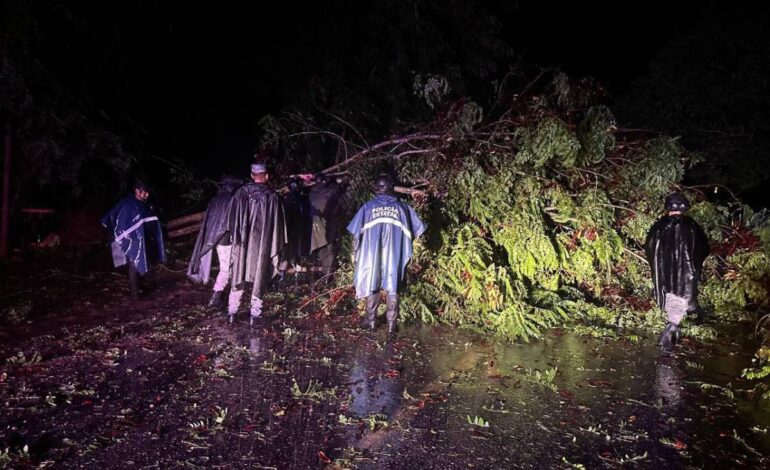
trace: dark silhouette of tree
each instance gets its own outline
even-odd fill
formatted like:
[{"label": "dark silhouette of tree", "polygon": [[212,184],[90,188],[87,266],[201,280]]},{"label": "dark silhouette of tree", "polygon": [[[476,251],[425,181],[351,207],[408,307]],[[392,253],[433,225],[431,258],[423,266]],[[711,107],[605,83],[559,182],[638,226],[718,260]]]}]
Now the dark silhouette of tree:
[{"label": "dark silhouette of tree", "polygon": [[684,145],[701,153],[705,160],[689,174],[694,183],[721,183],[741,191],[749,191],[770,178],[770,78],[770,37],[767,33],[770,23],[767,6],[754,6],[731,10],[728,6],[708,8],[694,25],[674,37],[650,65],[648,74],[634,83],[618,101],[616,111],[621,123],[628,127],[647,127],[680,136]]},{"label": "dark silhouette of tree", "polygon": [[140,141],[140,130],[122,115],[98,104],[109,100],[99,94],[120,93],[122,76],[121,36],[110,24],[99,21],[107,12],[89,8],[95,5],[34,2],[7,0],[0,15],[0,121],[10,127],[15,148],[12,172],[14,205],[68,200],[72,198],[98,205],[105,199],[114,197],[116,182],[123,182],[135,161],[134,153],[127,143]]}]

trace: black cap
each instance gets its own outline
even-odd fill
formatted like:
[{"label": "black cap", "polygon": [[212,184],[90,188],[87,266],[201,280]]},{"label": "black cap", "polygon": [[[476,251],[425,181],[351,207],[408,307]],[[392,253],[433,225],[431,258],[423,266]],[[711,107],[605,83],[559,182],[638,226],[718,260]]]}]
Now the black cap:
[{"label": "black cap", "polygon": [[380,174],[377,178],[374,183],[374,190],[375,194],[388,194],[392,193],[395,185],[393,179],[390,175],[386,174]]},{"label": "black cap", "polygon": [[298,190],[298,189],[302,188],[303,184],[301,179],[297,177],[293,177],[295,178],[291,178],[288,182],[288,186],[289,190],[294,191]]},{"label": "black cap", "polygon": [[683,194],[679,193],[673,193],[666,197],[664,206],[667,212],[676,211],[684,212],[690,208],[690,202]]},{"label": "black cap", "polygon": [[151,188],[149,184],[145,181],[140,179],[136,179],[134,183],[133,188],[134,190],[141,189],[147,191],[148,193],[151,192]]},{"label": "black cap", "polygon": [[243,179],[238,176],[230,174],[226,174],[221,177],[220,184],[221,187],[236,188],[242,186],[244,182]]}]

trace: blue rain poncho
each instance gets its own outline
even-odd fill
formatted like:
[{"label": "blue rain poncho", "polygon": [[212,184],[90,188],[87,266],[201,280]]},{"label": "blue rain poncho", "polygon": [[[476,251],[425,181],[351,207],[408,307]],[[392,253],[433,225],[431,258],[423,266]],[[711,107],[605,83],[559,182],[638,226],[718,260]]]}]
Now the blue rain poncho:
[{"label": "blue rain poncho", "polygon": [[165,253],[163,237],[160,223],[149,205],[132,196],[121,199],[107,214],[102,217],[101,222],[109,231],[113,238],[112,245],[112,254],[115,267],[121,266],[127,263],[132,263],[140,275],[144,275],[148,270],[151,262],[165,263]]},{"label": "blue rain poncho", "polygon": [[391,195],[379,195],[363,205],[346,228],[354,237],[357,244],[354,280],[357,298],[363,298],[382,290],[392,293],[398,293],[403,287],[406,267],[413,254],[413,241],[423,234],[426,227],[412,208]]}]

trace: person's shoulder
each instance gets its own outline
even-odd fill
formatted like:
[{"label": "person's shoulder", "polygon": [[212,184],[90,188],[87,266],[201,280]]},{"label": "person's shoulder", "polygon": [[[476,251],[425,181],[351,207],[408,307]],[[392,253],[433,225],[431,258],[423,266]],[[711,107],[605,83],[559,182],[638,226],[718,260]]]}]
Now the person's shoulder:
[{"label": "person's shoulder", "polygon": [[684,217],[683,215],[683,223],[687,224],[690,227],[696,228],[702,230],[703,230],[701,225],[693,218],[689,216],[685,215]]},{"label": "person's shoulder", "polygon": [[668,224],[669,220],[669,216],[662,216],[655,221],[650,227],[648,231],[648,235],[651,235],[664,229]]},{"label": "person's shoulder", "polygon": [[132,196],[125,196],[116,203],[115,207],[118,208],[129,206],[130,207],[138,208],[140,205],[139,201],[134,197]]}]

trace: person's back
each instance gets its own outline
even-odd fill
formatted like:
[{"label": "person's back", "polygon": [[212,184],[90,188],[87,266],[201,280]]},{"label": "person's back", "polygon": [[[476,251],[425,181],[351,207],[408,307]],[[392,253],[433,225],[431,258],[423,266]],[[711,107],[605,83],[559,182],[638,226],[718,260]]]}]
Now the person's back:
[{"label": "person's back", "polygon": [[294,266],[296,276],[301,260],[310,254],[310,244],[312,227],[311,212],[311,206],[308,195],[304,193],[301,180],[297,178],[290,181],[288,186],[289,190],[282,198],[285,215],[288,240],[285,253],[280,267],[282,279],[289,264]]},{"label": "person's back", "polygon": [[254,164],[252,168],[252,181],[237,190],[230,206],[228,222],[232,245],[231,259],[232,263],[232,287],[228,305],[228,312],[232,320],[238,308],[243,290],[247,283],[253,283],[251,302],[251,320],[261,315],[262,307],[261,297],[273,275],[278,272],[280,258],[286,239],[283,207],[279,196],[267,184],[268,176],[264,164]]},{"label": "person's back", "polygon": [[654,290],[654,297],[659,306],[665,311],[668,322],[659,342],[664,349],[669,349],[676,343],[678,336],[678,326],[687,313],[700,312],[697,301],[697,290],[703,264],[709,253],[709,247],[707,237],[699,225],[691,218],[683,214],[689,207],[689,202],[683,195],[676,193],[667,197],[665,204],[666,215],[660,218],[649,230],[645,243],[645,250],[651,271]]},{"label": "person's back", "polygon": [[356,298],[366,298],[366,316],[363,323],[364,328],[375,329],[376,311],[382,290],[387,291],[387,310],[386,314],[389,332],[395,332],[399,311],[399,302],[398,295],[404,288],[406,267],[413,254],[413,241],[422,235],[425,228],[415,211],[408,205],[398,200],[393,192],[394,184],[390,176],[382,175],[375,181],[374,189],[376,196],[361,206],[346,229],[354,236],[355,263],[354,284],[356,291]]},{"label": "person's back", "polygon": [[324,275],[328,275],[335,270],[337,254],[339,250],[340,201],[344,191],[341,185],[331,178],[323,174],[319,174],[315,176],[316,182],[310,189],[309,198],[311,206],[312,222],[311,243],[310,250],[317,255]]},{"label": "person's back", "polygon": [[701,227],[690,217],[683,215],[665,215],[658,220],[649,231],[645,249],[655,280],[655,299],[661,307],[665,307],[665,293],[672,293],[684,298],[693,299],[696,294],[696,287],[704,260],[708,254],[708,243]]},{"label": "person's back", "polygon": [[219,190],[209,203],[197,238],[188,268],[187,276],[194,282],[205,285],[209,282],[213,253],[216,252],[219,265],[219,270],[214,284],[212,297],[208,306],[219,308],[222,303],[223,292],[229,281],[230,263],[230,236],[227,224],[230,205],[235,192],[243,183],[242,179],[231,176],[225,176],[221,180]]}]

